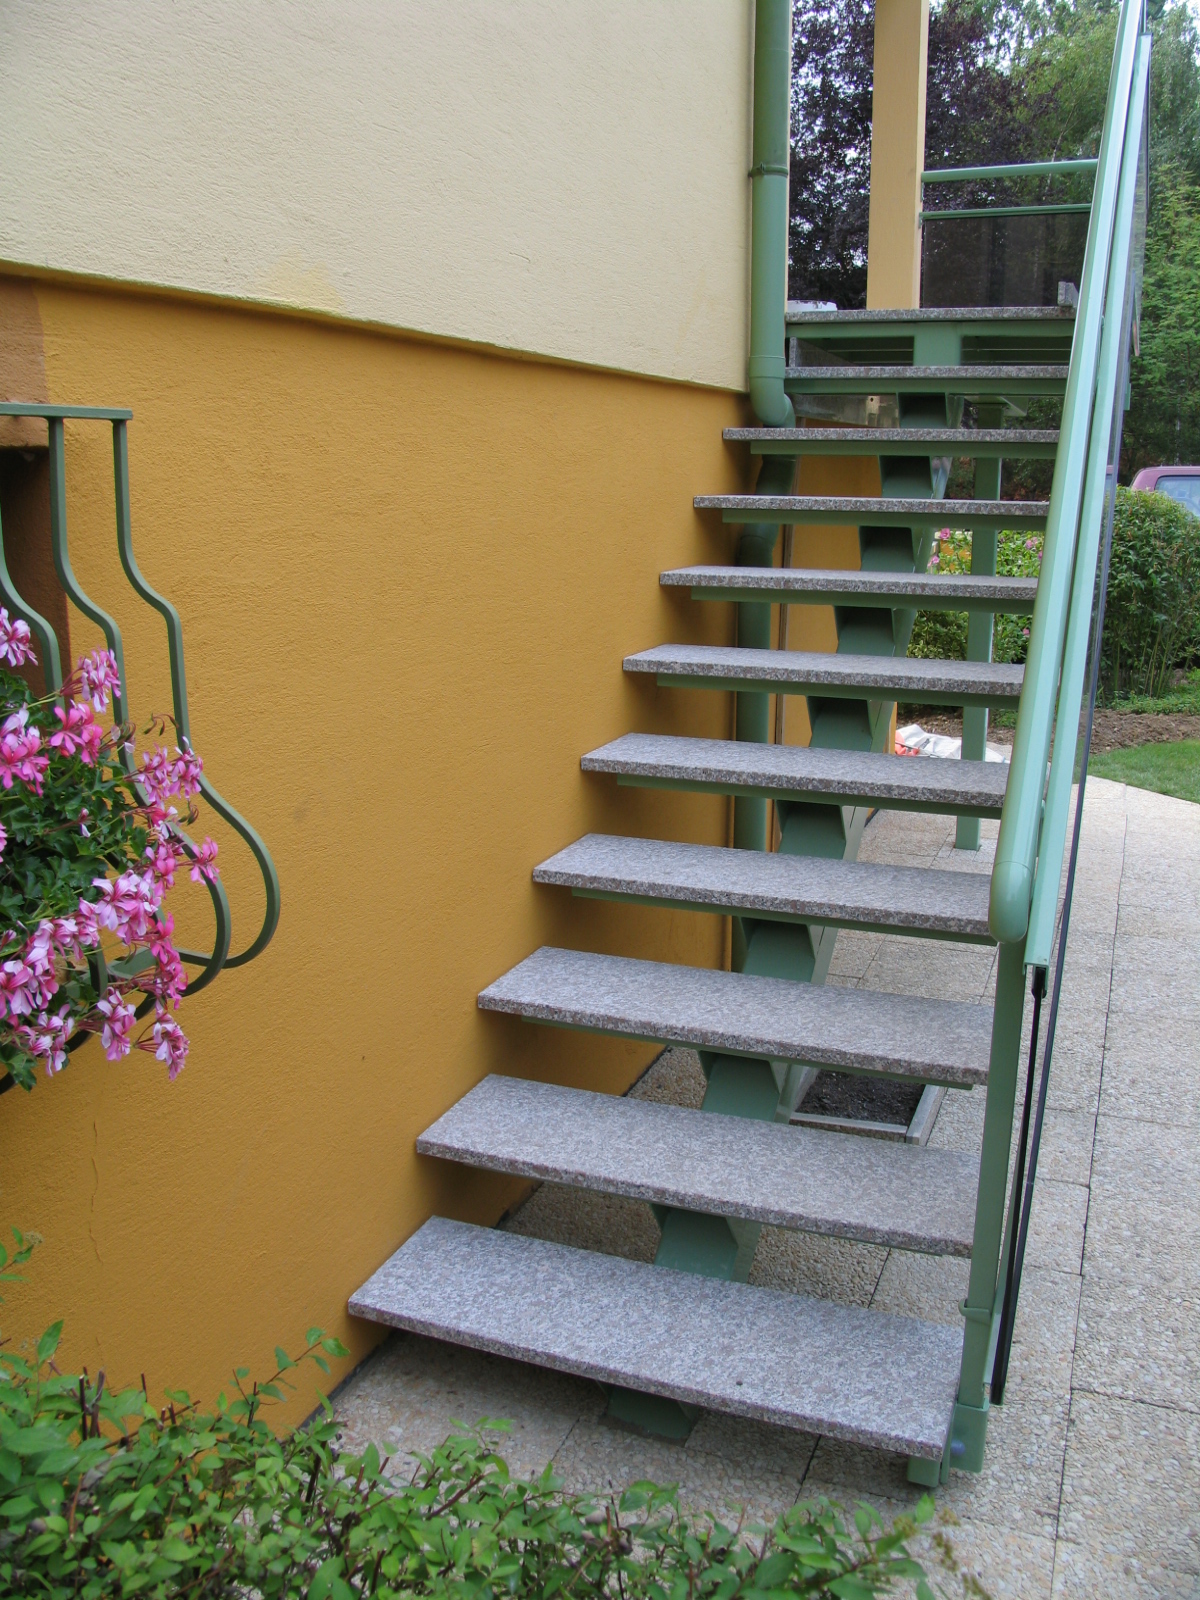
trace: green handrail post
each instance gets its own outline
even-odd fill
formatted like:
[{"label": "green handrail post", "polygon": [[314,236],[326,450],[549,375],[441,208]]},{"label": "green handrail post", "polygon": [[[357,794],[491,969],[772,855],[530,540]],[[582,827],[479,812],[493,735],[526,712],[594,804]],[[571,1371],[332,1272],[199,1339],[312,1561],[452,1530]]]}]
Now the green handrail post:
[{"label": "green handrail post", "polygon": [[1049,966],[1056,922],[1060,876],[1065,848],[1091,622],[1096,565],[1108,485],[1109,456],[1115,421],[1114,404],[1124,398],[1116,393],[1128,335],[1126,300],[1132,249],[1132,227],[1141,152],[1141,131],[1148,87],[1150,38],[1145,34],[1139,39],[1120,183],[1113,251],[1109,268],[1097,390],[1080,527],[1080,538],[1059,693],[1054,742],[1030,913],[1027,958],[1030,965]]},{"label": "green handrail post", "polygon": [[1140,21],[1141,0],[1124,0],[1118,28],[1071,358],[1043,551],[1042,572],[1031,624],[1030,643],[991,888],[989,927],[1000,944],[1023,941],[1028,925],[1035,858],[1073,569],[1091,412],[1095,391],[1103,305]]}]

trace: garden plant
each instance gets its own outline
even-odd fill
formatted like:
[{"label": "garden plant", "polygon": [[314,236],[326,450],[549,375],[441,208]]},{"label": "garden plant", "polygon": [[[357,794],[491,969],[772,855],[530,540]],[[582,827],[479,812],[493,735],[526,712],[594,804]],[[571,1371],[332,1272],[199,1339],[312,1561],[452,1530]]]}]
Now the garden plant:
[{"label": "garden plant", "polygon": [[[208,838],[195,847],[180,829],[195,813],[181,817],[172,797],[188,803],[198,791],[202,761],[189,747],[159,745],[135,758],[134,729],[123,721],[106,726],[98,719],[120,687],[116,658],[106,649],[82,658],[59,695],[35,696],[15,670],[36,662],[27,625],[0,610],[0,1066],[8,1070],[2,1085],[32,1088],[39,1063],[52,1075],[62,1068],[73,1045],[97,1033],[110,1061],[139,1048],[157,1056],[173,1079],[184,1065],[189,1043],[174,1015],[188,980],[174,942],[174,922],[162,902],[186,864],[194,881],[215,880],[217,846]],[[165,736],[169,719],[154,718],[145,732]]]},{"label": "garden plant", "polygon": [[[0,1593],[62,1600],[140,1597],[239,1600],[355,1600],[358,1596],[611,1597],[615,1600],[711,1600],[797,1595],[855,1600],[902,1591],[932,1600],[931,1579],[909,1549],[918,1540],[928,1546],[942,1592],[986,1594],[974,1578],[962,1575],[930,1498],[888,1527],[865,1505],[849,1516],[827,1501],[793,1507],[769,1527],[682,1514],[674,1490],[643,1481],[610,1499],[567,1494],[548,1470],[532,1482],[513,1479],[491,1441],[502,1423],[454,1433],[407,1477],[394,1477],[373,1445],[357,1455],[343,1449],[328,1400],[304,1427],[279,1437],[268,1424],[268,1408],[281,1402],[298,1365],[348,1354],[338,1340],[313,1327],[296,1358],[277,1348],[272,1377],[254,1384],[243,1367],[212,1410],[200,1409],[185,1392],[169,1391],[159,1407],[141,1386],[118,1391],[101,1374],[65,1373],[55,1363],[62,1323],[49,1328],[28,1355],[0,1354]],[[16,1248],[0,1255],[10,1281],[38,1241],[15,1232]]]}]

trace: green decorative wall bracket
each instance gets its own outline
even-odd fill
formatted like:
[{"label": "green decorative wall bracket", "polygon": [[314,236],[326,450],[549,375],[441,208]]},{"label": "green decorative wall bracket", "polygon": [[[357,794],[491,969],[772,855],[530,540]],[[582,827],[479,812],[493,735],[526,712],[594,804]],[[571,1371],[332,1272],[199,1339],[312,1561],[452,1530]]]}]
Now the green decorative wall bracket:
[{"label": "green decorative wall bracket", "polygon": [[[181,619],[173,604],[148,584],[137,563],[132,544],[127,426],[133,414],[125,409],[0,402],[0,415],[45,419],[48,429],[51,545],[59,584],[76,608],[100,629],[118,664],[120,687],[113,691],[114,721],[130,720],[123,642],[117,622],[84,592],[71,565],[67,533],[65,423],[68,419],[110,423],[112,429],[118,554],[124,571],[137,596],[161,614],[166,626],[174,722],[180,744],[191,742]],[[274,934],[280,915],[280,886],[274,862],[259,834],[202,775],[200,793],[213,810],[236,831],[251,851],[263,879],[266,909],[257,935],[241,952],[231,955],[232,917],[223,882],[207,883],[216,922],[211,951],[179,950],[182,961],[201,970],[189,978],[187,995],[195,994],[212,982],[223,969],[244,965],[262,952]],[[0,596],[13,614],[27,622],[37,641],[47,689],[61,694],[64,677],[57,637],[51,624],[26,603],[17,590],[6,563],[0,528]],[[193,842],[179,829],[177,833],[189,858],[197,853]],[[124,756],[132,776],[132,755]]]}]

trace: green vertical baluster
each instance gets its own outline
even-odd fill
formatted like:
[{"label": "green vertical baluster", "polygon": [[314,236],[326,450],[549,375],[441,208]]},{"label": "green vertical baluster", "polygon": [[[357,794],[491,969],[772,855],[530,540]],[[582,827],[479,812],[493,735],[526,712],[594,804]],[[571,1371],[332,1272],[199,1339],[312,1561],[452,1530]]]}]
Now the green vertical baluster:
[{"label": "green vertical baluster", "polygon": [[[981,760],[985,758],[988,721],[988,707],[964,707],[961,757],[965,760]],[[987,662],[992,658],[994,617],[992,613],[972,611],[968,616],[967,660]],[[975,576],[995,576],[997,560],[997,532],[975,531],[972,536],[971,573]],[[979,459],[975,464],[974,495],[977,500],[1001,498],[1002,460]],[[978,850],[980,843],[980,819],[976,817],[958,817],[955,843],[957,849]],[[981,428],[997,428],[1003,424],[1003,405],[989,406],[979,405],[978,424]]]}]

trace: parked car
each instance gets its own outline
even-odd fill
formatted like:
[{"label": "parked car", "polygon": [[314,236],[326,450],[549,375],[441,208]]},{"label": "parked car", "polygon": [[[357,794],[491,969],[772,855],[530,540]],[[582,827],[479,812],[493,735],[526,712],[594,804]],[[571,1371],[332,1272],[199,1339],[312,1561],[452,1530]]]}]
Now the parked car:
[{"label": "parked car", "polygon": [[1200,518],[1200,466],[1184,465],[1145,468],[1138,472],[1130,484],[1132,489],[1162,493],[1179,502]]}]

